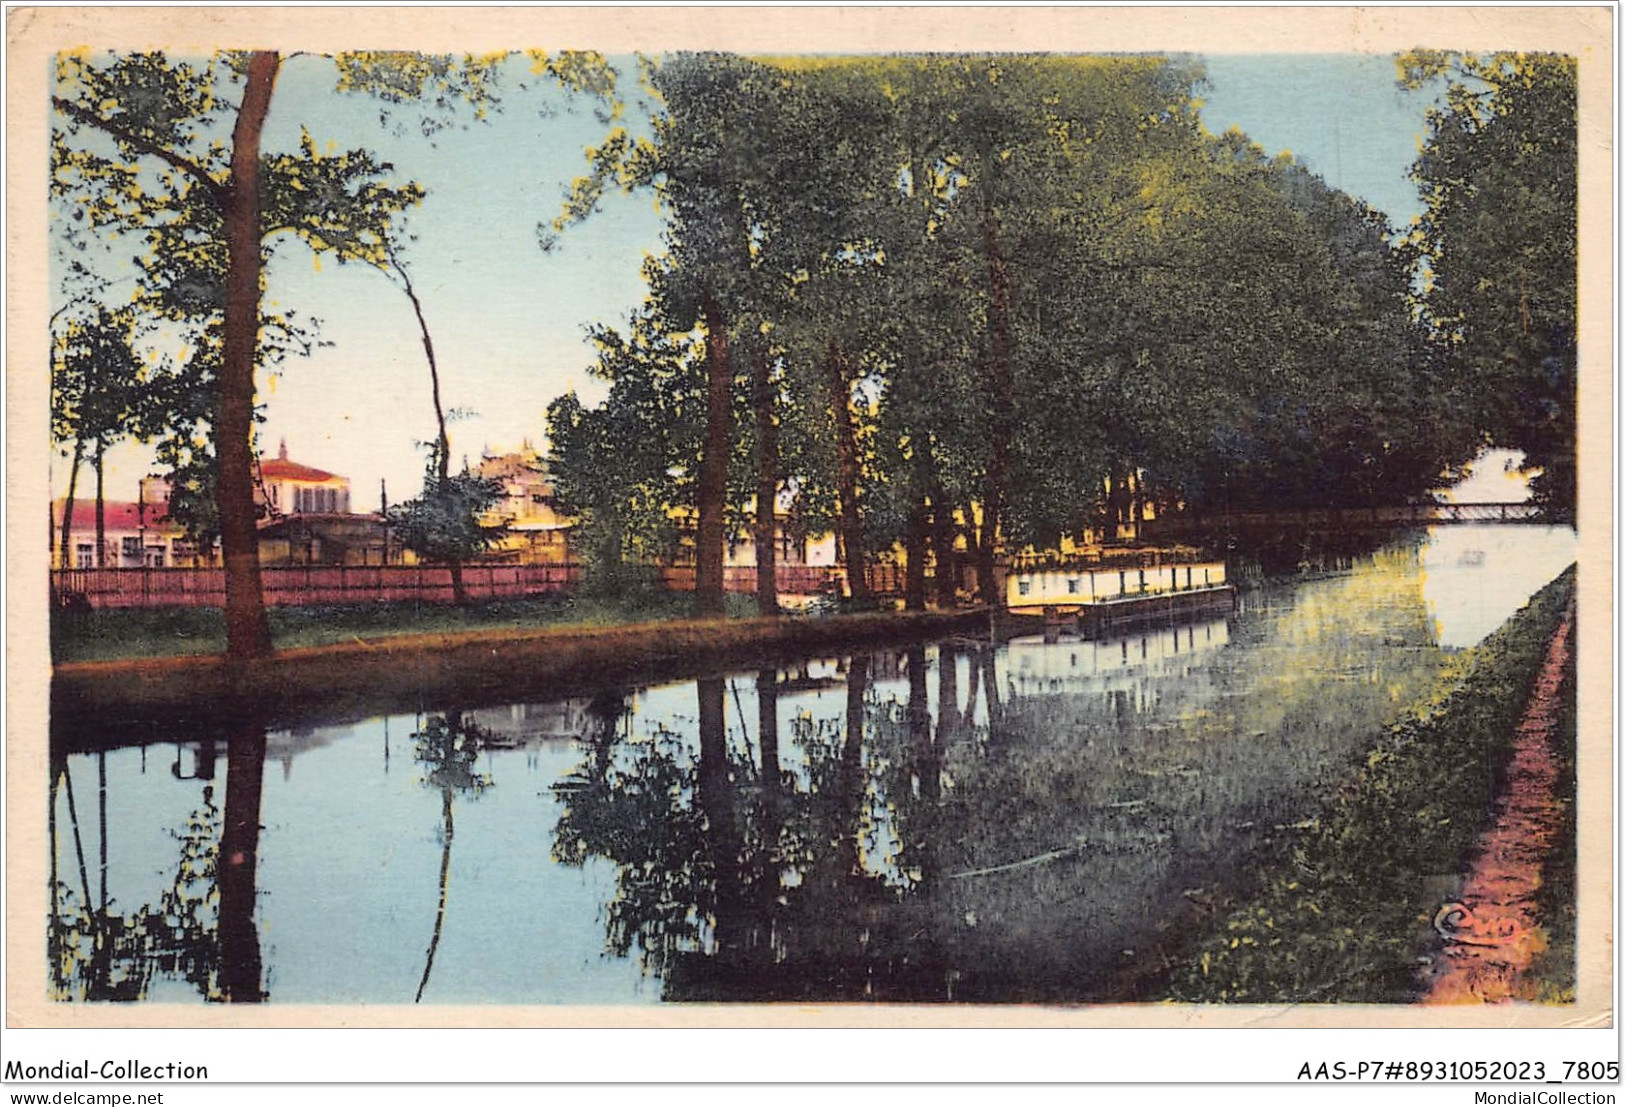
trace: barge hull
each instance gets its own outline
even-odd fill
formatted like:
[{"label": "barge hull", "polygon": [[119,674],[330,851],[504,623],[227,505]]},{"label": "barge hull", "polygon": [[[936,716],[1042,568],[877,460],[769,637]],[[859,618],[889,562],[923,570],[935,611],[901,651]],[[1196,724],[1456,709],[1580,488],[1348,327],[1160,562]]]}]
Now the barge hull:
[{"label": "barge hull", "polygon": [[1085,637],[1099,637],[1118,631],[1157,622],[1177,621],[1210,615],[1227,614],[1234,609],[1235,586],[1226,584],[1206,588],[1131,596],[1079,605],[1074,611],[1064,613],[1056,607],[1010,609],[1010,632],[1017,634],[1075,626]]}]

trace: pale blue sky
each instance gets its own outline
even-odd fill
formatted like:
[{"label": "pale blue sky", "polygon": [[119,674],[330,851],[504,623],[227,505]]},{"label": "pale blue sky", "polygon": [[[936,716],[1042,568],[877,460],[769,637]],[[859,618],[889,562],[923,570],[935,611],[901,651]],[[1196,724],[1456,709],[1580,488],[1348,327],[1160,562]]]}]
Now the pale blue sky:
[{"label": "pale blue sky", "polygon": [[[333,94],[331,64],[315,56],[289,59],[278,83],[266,134],[266,149],[293,149],[304,125],[320,145],[371,148],[429,191],[410,222],[419,239],[408,248],[409,264],[433,334],[446,406],[474,413],[452,425],[453,459],[544,440],[546,405],[572,386],[591,403],[604,389],[585,372],[593,360],[583,334],[595,322],[621,323],[643,296],[640,267],[646,254],[659,249],[660,223],[649,195],[608,197],[601,214],[566,232],[551,255],[538,248],[535,226],[557,213],[564,187],[582,169],[581,150],[605,130],[584,104],[572,110],[557,93],[514,93],[492,121],[441,132],[434,147],[381,126],[375,100]],[[286,438],[291,458],[351,477],[355,507],[376,508],[380,478],[387,479],[392,502],[417,494],[424,458],[416,444],[434,433],[424,354],[408,300],[378,272],[324,263],[318,272],[308,251],[291,241],[281,247],[268,278],[271,302],[323,320],[323,349],[289,362],[275,380],[260,382],[268,418],[261,431],[267,453]],[[1406,175],[1422,132],[1423,97],[1397,91],[1392,58],[1374,55],[1268,56],[1210,55],[1203,120],[1216,134],[1237,125],[1272,154],[1286,148],[1335,186],[1363,197],[1402,227],[1420,208]],[[151,463],[143,450],[129,446],[109,453],[109,497],[134,498],[135,482]],[[65,463],[53,464],[55,495],[65,486]]]},{"label": "pale blue sky", "polygon": [[1392,55],[1210,55],[1206,58],[1210,83],[1202,115],[1208,128],[1217,133],[1237,124],[1270,153],[1287,149],[1333,186],[1366,200],[1402,229],[1422,210],[1416,189],[1406,175],[1419,150],[1424,127],[1425,97],[1398,89]]}]

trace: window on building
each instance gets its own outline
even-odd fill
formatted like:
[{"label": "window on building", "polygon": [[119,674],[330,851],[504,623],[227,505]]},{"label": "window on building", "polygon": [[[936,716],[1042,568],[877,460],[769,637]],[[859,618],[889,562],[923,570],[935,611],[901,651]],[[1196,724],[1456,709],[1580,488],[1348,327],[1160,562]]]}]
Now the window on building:
[{"label": "window on building", "polygon": [[1067,590],[1069,594],[1077,594],[1080,589],[1080,583],[1078,579],[1068,579],[1067,584]]},{"label": "window on building", "polygon": [[93,543],[77,543],[76,548],[76,566],[81,569],[89,569],[94,567],[94,556],[95,548]]},{"label": "window on building", "polygon": [[162,568],[165,564],[165,557],[164,550],[160,547],[149,547],[146,553],[146,563],[148,567],[157,568]]},{"label": "window on building", "polygon": [[142,551],[141,539],[137,537],[124,537],[122,541],[122,557],[139,559]]},{"label": "window on building", "polygon": [[1018,583],[1018,594],[1024,596],[1029,595],[1031,588],[1031,582],[1027,580],[1023,580]]}]

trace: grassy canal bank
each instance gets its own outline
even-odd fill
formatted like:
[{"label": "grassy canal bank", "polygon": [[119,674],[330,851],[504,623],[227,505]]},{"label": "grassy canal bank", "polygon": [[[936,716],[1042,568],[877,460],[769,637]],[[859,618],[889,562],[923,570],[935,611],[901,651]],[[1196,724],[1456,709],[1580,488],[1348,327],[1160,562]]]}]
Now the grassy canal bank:
[{"label": "grassy canal bank", "polygon": [[[1422,997],[1421,961],[1438,953],[1442,940],[1435,928],[1439,911],[1458,896],[1480,834],[1490,821],[1499,782],[1549,642],[1563,617],[1575,581],[1572,567],[1485,641],[1455,659],[1428,701],[1377,739],[1310,824],[1273,841],[1270,854],[1258,859],[1252,886],[1208,891],[1217,906],[1205,931],[1163,981],[1161,997],[1182,1003],[1409,1003]],[[1575,823],[1573,810],[1576,727],[1572,662],[1559,701],[1555,756],[1560,830],[1547,857],[1538,894],[1547,945],[1530,972],[1532,996],[1548,1003],[1574,1000]]]},{"label": "grassy canal bank", "polygon": [[120,657],[113,660],[59,661],[53,669],[51,712],[65,734],[101,734],[110,727],[172,733],[246,718],[266,727],[316,718],[359,718],[400,709],[403,704],[472,707],[556,696],[609,682],[653,680],[698,668],[752,663],[817,650],[986,630],[985,612],[949,614],[882,613],[820,618],[669,619],[600,625],[580,620],[543,625],[499,622],[472,629],[340,638],[329,628],[320,644],[280,649],[271,659],[233,666],[218,656]]},{"label": "grassy canal bank", "polygon": [[[502,600],[462,606],[425,603],[391,603],[306,607],[271,607],[268,612],[274,644],[280,650],[305,649],[408,636],[571,627],[586,628],[634,625],[689,618],[692,608],[691,594],[653,592],[605,598],[575,595],[533,600]],[[51,655],[56,664],[170,657],[202,657],[225,652],[224,612],[211,606],[54,612],[51,621]],[[755,600],[750,596],[730,594],[726,597],[731,618],[755,614]]]}]

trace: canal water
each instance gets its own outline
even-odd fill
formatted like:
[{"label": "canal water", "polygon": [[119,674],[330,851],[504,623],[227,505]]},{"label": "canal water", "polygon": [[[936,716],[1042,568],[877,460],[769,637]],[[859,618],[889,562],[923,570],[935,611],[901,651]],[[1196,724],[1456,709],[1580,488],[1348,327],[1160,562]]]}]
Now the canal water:
[{"label": "canal water", "polygon": [[[56,998],[170,1001],[258,997],[274,1003],[643,1004],[689,1000],[1092,1002],[1135,995],[1219,885],[1245,874],[1262,844],[1314,816],[1320,798],[1362,755],[1371,737],[1427,692],[1454,651],[1478,642],[1575,557],[1569,529],[1490,525],[1442,527],[1403,538],[1348,569],[1245,590],[1232,615],[1103,639],[942,640],[539,703],[414,706],[392,716],[53,756],[49,978]],[[55,734],[54,749],[84,749],[83,736]]]}]

